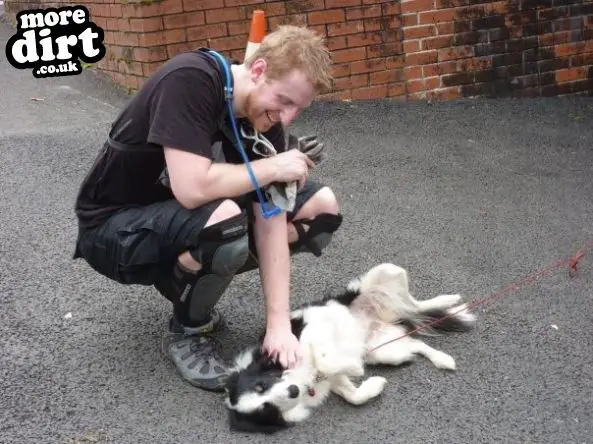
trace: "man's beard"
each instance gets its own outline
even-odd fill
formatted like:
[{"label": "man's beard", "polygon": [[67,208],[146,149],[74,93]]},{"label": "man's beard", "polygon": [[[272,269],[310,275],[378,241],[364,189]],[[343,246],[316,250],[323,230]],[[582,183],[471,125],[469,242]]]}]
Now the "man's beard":
[{"label": "man's beard", "polygon": [[269,130],[275,123],[271,120],[271,116],[269,114],[266,110],[258,109],[254,106],[252,92],[246,97],[245,104],[245,113],[247,118],[258,132],[265,132]]}]

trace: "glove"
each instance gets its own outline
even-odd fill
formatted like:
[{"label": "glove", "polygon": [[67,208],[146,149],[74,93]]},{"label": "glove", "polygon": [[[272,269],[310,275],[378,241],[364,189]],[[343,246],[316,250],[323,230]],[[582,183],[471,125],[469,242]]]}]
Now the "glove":
[{"label": "glove", "polygon": [[[287,183],[276,183],[270,184],[266,191],[269,198],[275,206],[284,211],[293,211],[296,202],[297,188],[297,181]],[[297,149],[305,154],[317,165],[323,161],[326,157],[324,151],[324,144],[319,142],[316,135],[309,135],[298,138],[292,134],[288,134],[287,149]]]},{"label": "glove", "polygon": [[297,149],[305,154],[317,165],[326,159],[326,155],[324,151],[324,143],[318,141],[316,135],[309,135],[298,138],[293,135],[288,135],[288,149]]}]

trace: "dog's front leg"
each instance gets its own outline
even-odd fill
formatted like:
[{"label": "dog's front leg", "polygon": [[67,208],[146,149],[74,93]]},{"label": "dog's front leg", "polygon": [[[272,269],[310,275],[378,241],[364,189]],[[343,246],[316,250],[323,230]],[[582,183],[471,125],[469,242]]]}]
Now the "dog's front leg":
[{"label": "dog's front leg", "polygon": [[340,396],[348,402],[354,405],[361,405],[380,395],[383,391],[387,381],[385,378],[377,376],[371,377],[362,382],[362,384],[357,388],[347,375],[339,375],[331,378],[332,384],[331,391]]}]

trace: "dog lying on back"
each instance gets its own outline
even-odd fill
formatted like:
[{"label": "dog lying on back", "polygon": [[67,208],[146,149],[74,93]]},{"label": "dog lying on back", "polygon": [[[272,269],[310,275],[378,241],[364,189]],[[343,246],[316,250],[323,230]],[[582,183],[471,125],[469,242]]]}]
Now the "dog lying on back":
[{"label": "dog lying on back", "polygon": [[302,344],[303,357],[299,365],[291,369],[285,369],[275,362],[271,362],[261,351],[261,342],[238,355],[227,379],[225,403],[228,410],[231,430],[272,433],[303,420],[333,392],[352,404],[361,405],[381,394],[387,382],[385,378],[376,376],[365,379],[357,387],[351,379],[364,376],[365,364],[384,364],[396,366],[412,361],[416,355],[424,356],[440,369],[454,370],[456,366],[453,357],[429,346],[418,338],[405,335],[425,322],[448,317],[430,327],[434,330],[447,331],[468,331],[477,318],[469,313],[460,295],[442,295],[423,301],[414,299],[409,292],[407,273],[404,268],[388,263],[382,263],[350,282],[342,294],[328,297],[294,310],[291,314],[292,331]]}]

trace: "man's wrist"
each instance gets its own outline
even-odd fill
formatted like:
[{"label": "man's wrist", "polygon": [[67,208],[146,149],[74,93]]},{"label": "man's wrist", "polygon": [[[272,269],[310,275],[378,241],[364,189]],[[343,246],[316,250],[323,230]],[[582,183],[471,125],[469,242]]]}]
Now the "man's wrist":
[{"label": "man's wrist", "polygon": [[290,310],[283,310],[279,311],[268,312],[266,320],[267,329],[289,328],[291,324],[290,321]]}]

